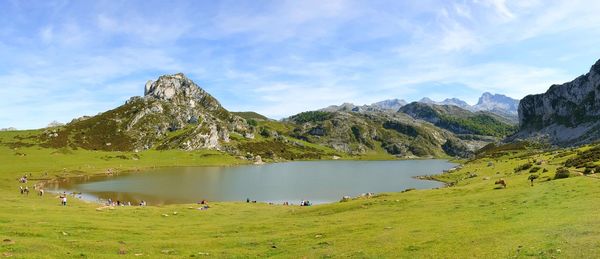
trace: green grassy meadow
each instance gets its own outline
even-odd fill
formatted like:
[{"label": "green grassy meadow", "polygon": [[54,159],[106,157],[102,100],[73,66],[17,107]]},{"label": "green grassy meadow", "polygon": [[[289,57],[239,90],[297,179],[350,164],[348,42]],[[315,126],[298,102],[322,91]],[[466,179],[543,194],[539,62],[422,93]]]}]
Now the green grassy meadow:
[{"label": "green grassy meadow", "polygon": [[[70,198],[68,206],[62,207],[56,197],[48,193],[41,198],[33,192],[26,196],[20,195],[18,177],[30,172],[33,179],[52,178],[101,173],[111,168],[117,171],[176,165],[232,165],[249,163],[218,152],[150,151],[131,153],[42,148],[32,144],[36,141],[25,137],[37,132],[21,132],[0,133],[0,257],[25,258],[176,258],[203,257],[230,258],[260,257],[307,258],[349,257],[362,258],[600,258],[600,179],[595,174],[577,176],[582,169],[571,168],[572,178],[553,180],[554,173],[566,160],[577,155],[576,151],[544,152],[521,150],[464,162],[462,169],[434,176],[438,180],[453,183],[453,187],[380,194],[372,198],[308,207],[238,203],[210,203],[209,210],[198,210],[196,204],[138,207],[107,207]],[[529,170],[515,172],[514,168],[531,161],[539,161],[539,176],[530,187]],[[506,179],[507,188],[500,188],[493,183],[500,178]],[[23,139],[17,143],[12,143],[16,136]]]}]

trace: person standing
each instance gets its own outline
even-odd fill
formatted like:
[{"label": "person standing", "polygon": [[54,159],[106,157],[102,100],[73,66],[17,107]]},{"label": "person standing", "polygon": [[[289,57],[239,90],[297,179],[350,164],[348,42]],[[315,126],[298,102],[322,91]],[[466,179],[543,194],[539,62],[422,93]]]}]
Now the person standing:
[{"label": "person standing", "polygon": [[66,206],[67,202],[67,197],[66,193],[63,193],[63,195],[59,196],[60,201],[61,199],[61,204],[62,206]]}]

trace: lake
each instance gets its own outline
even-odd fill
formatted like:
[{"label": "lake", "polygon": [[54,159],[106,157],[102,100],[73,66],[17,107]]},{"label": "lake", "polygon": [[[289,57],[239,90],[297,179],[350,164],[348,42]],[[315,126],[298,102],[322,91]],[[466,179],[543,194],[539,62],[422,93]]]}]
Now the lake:
[{"label": "lake", "polygon": [[139,173],[126,173],[113,176],[95,176],[71,178],[66,181],[47,185],[47,191],[64,192],[81,192],[83,199],[94,201],[112,199],[138,204],[140,200],[145,200],[150,205],[194,203],[204,199],[210,201],[244,201],[248,198],[260,202],[282,203],[286,201],[296,205],[302,200],[308,200],[315,204],[339,201],[345,195],[354,197],[364,193],[398,192],[409,188],[428,189],[444,186],[441,182],[415,179],[414,176],[440,173],[457,165],[444,160],[427,160],[365,161],[309,161],[226,167],[177,167],[146,170]]}]

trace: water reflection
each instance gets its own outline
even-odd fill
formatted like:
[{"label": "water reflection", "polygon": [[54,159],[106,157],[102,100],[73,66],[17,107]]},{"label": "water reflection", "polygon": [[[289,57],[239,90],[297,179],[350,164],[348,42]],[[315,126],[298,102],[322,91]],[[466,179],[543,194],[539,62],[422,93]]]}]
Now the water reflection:
[{"label": "water reflection", "polygon": [[323,203],[337,201],[344,195],[356,196],[362,193],[372,192],[376,193],[400,191],[409,188],[419,189],[440,187],[442,183],[414,179],[413,176],[438,173],[456,165],[443,160],[410,160],[406,161],[321,161],[280,163],[256,166],[220,167],[188,167],[153,169],[142,173],[124,174],[116,176],[92,176],[77,178],[47,186],[49,190],[73,192],[81,192],[83,198],[88,200],[111,199],[137,204],[144,199],[149,205],[183,203],[194,203],[204,199],[211,201],[243,201],[247,198],[264,202],[282,203],[286,201],[297,205],[301,200],[309,200],[314,203]]}]

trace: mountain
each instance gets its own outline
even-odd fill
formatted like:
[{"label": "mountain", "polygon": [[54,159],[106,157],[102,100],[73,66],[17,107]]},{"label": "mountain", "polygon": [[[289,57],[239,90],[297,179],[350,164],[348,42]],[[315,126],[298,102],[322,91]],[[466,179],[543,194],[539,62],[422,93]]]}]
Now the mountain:
[{"label": "mountain", "polygon": [[351,103],[344,103],[340,105],[331,105],[325,108],[320,109],[319,111],[334,112],[359,112],[378,111],[382,112],[387,111],[391,111],[393,110],[384,109],[380,107],[371,105],[366,105],[358,106]]},{"label": "mountain", "polygon": [[557,145],[568,146],[583,144],[595,141],[600,139],[600,61],[599,59],[591,68],[587,74],[578,77],[572,81],[559,85],[552,85],[544,94],[529,95],[522,99],[518,108],[520,131],[511,139],[524,138],[540,138]]},{"label": "mountain", "polygon": [[467,103],[464,101],[457,98],[448,98],[440,102],[433,101],[433,100],[427,97],[425,97],[418,101],[418,103],[426,104],[441,105],[450,105],[459,107],[467,110],[471,110],[472,107]]},{"label": "mountain", "polygon": [[459,107],[464,109],[469,110],[471,109],[471,106],[467,103],[464,101],[457,98],[448,98],[437,104],[444,105],[451,105]]},{"label": "mountain", "polygon": [[517,115],[518,111],[519,100],[508,97],[504,95],[498,94],[492,94],[486,91],[479,99],[478,103],[474,107],[475,110],[482,111],[487,111],[495,113]]},{"label": "mountain", "polygon": [[431,99],[427,97],[424,97],[418,101],[419,103],[430,104],[437,104],[437,102],[436,102]]},{"label": "mountain", "polygon": [[56,132],[44,135],[47,146],[82,148],[94,150],[143,150],[152,148],[163,149],[178,148],[186,150],[207,149],[222,150],[222,144],[230,141],[230,133],[234,132],[243,135],[250,132],[250,128],[243,118],[236,116],[225,110],[217,100],[182,74],[160,76],[157,81],[147,81],[143,97],[132,97],[123,105],[117,108],[92,117],[84,117],[74,120],[63,127],[58,127]]},{"label": "mountain", "polygon": [[426,97],[418,101],[419,103],[439,105],[450,105],[459,107],[466,110],[474,112],[479,111],[486,111],[500,116],[514,124],[518,124],[517,107],[518,109],[519,100],[513,99],[504,95],[498,94],[492,94],[485,91],[479,99],[477,104],[472,106],[464,101],[457,98],[449,98],[439,102],[434,101]]},{"label": "mountain", "polygon": [[403,113],[377,112],[362,112],[340,111],[330,112],[321,110],[305,112],[290,117],[285,121],[295,126],[292,132],[292,137],[309,142],[330,147],[338,151],[356,155],[363,154],[382,152],[402,157],[413,157],[468,156],[476,149],[487,143],[471,142],[462,141],[452,133],[428,123],[417,121]]},{"label": "mountain", "polygon": [[513,133],[517,129],[510,122],[492,113],[486,112],[472,112],[454,105],[445,105],[429,104],[417,102],[413,102],[402,107],[399,112],[404,113],[416,119],[427,121],[439,127],[450,131],[456,134],[467,134],[498,137],[503,137]]},{"label": "mountain", "polygon": [[396,111],[408,103],[405,100],[401,99],[390,99],[371,104],[372,107],[376,107],[385,110],[391,110]]}]

